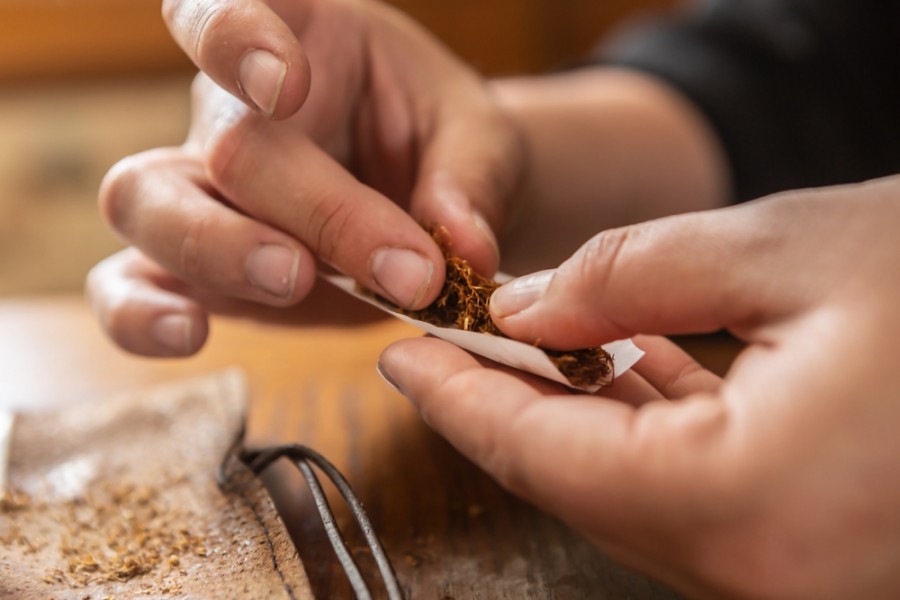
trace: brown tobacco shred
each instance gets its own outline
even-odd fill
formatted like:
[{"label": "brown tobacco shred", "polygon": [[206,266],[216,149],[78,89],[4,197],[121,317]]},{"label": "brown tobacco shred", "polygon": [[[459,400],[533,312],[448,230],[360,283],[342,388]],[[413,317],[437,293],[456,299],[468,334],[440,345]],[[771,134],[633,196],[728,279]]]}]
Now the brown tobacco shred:
[{"label": "brown tobacco shred", "polygon": [[[394,308],[399,312],[416,319],[441,327],[446,327],[506,337],[494,324],[489,314],[489,298],[500,285],[497,281],[480,276],[464,259],[450,255],[449,236],[444,228],[433,229],[433,236],[444,252],[446,259],[446,278],[441,293],[436,301],[422,310],[414,311]],[[595,385],[605,386],[612,384],[613,357],[600,347],[568,351],[542,349],[573,386],[580,387]]]},{"label": "brown tobacco shred", "polygon": [[[123,583],[135,578],[156,574],[155,580],[171,593],[178,593],[178,583],[166,580],[173,570],[180,570],[191,554],[202,559],[208,555],[205,537],[184,527],[191,517],[165,502],[158,490],[126,483],[101,483],[84,494],[60,503],[39,503],[23,493],[8,493],[0,498],[0,514],[8,517],[6,527],[0,526],[0,546],[22,546],[24,552],[35,552],[55,543],[58,560],[49,564],[41,580],[51,585],[63,584],[70,588],[80,588],[107,583]],[[52,521],[60,525],[60,535],[33,543],[22,534],[20,529],[9,517],[28,519],[40,514],[49,515]]]},{"label": "brown tobacco shred", "polygon": [[[197,556],[206,556],[205,539],[183,527],[185,517],[161,502],[157,490],[125,484],[100,488],[87,496],[65,506],[67,530],[59,545],[60,555],[66,560],[68,568],[62,572],[65,580],[73,588],[99,582],[122,582],[154,572],[164,565],[171,569],[179,567],[183,556],[190,551]],[[52,572],[46,575],[51,578],[55,576]]]}]

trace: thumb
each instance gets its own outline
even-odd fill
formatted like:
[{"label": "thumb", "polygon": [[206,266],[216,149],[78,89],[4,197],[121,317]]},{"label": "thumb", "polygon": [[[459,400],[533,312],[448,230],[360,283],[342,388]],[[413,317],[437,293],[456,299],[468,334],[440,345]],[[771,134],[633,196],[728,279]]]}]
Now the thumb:
[{"label": "thumb", "polygon": [[[163,0],[163,16],[173,37],[193,62],[214,81],[233,95],[271,118],[281,119],[289,116],[298,110],[308,95],[310,84],[310,70],[306,56],[288,25],[263,0]],[[295,3],[299,11],[306,3]]]},{"label": "thumb", "polygon": [[653,334],[703,333],[727,328],[741,335],[741,330],[756,323],[768,321],[795,309],[800,301],[795,286],[790,285],[791,238],[786,220],[773,199],[720,210],[681,215],[608,231],[595,236],[557,269],[535,273],[512,281],[496,291],[491,300],[491,315],[498,327],[512,337],[559,349],[586,347],[642,333]]}]

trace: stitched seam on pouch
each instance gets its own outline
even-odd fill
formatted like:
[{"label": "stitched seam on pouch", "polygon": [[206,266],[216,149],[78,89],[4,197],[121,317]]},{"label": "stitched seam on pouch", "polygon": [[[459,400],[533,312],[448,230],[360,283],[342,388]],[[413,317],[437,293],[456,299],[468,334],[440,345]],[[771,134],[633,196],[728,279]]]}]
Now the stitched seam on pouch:
[{"label": "stitched seam on pouch", "polygon": [[270,536],[270,531],[255,505],[242,491],[239,495],[246,505],[251,511],[259,524],[262,527],[270,553],[272,564],[284,588],[291,600],[298,600],[291,585],[287,581],[279,565],[277,555],[274,544]]}]

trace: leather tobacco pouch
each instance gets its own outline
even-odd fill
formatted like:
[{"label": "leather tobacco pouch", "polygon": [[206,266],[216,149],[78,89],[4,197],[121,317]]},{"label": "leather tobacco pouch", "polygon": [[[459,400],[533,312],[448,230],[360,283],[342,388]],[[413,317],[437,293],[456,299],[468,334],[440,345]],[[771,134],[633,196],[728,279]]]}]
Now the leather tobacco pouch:
[{"label": "leather tobacco pouch", "polygon": [[13,429],[6,491],[0,504],[0,597],[21,599],[188,598],[306,598],[313,597],[301,562],[264,486],[241,459],[246,392],[241,374],[230,372],[106,400],[17,415]]}]

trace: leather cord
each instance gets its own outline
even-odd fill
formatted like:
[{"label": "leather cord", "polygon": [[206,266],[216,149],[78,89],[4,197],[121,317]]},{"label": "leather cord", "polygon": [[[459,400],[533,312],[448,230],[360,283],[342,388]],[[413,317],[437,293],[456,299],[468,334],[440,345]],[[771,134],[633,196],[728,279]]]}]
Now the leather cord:
[{"label": "leather cord", "polygon": [[321,470],[334,485],[347,503],[354,518],[361,529],[377,565],[390,600],[401,600],[403,596],[392,565],[359,500],[346,480],[336,467],[320,454],[308,447],[297,444],[293,444],[243,452],[242,459],[256,475],[260,475],[269,465],[282,458],[287,458],[297,467],[309,488],[330,542],[358,600],[371,600],[371,593],[338,528],[322,487],[311,465]]}]

